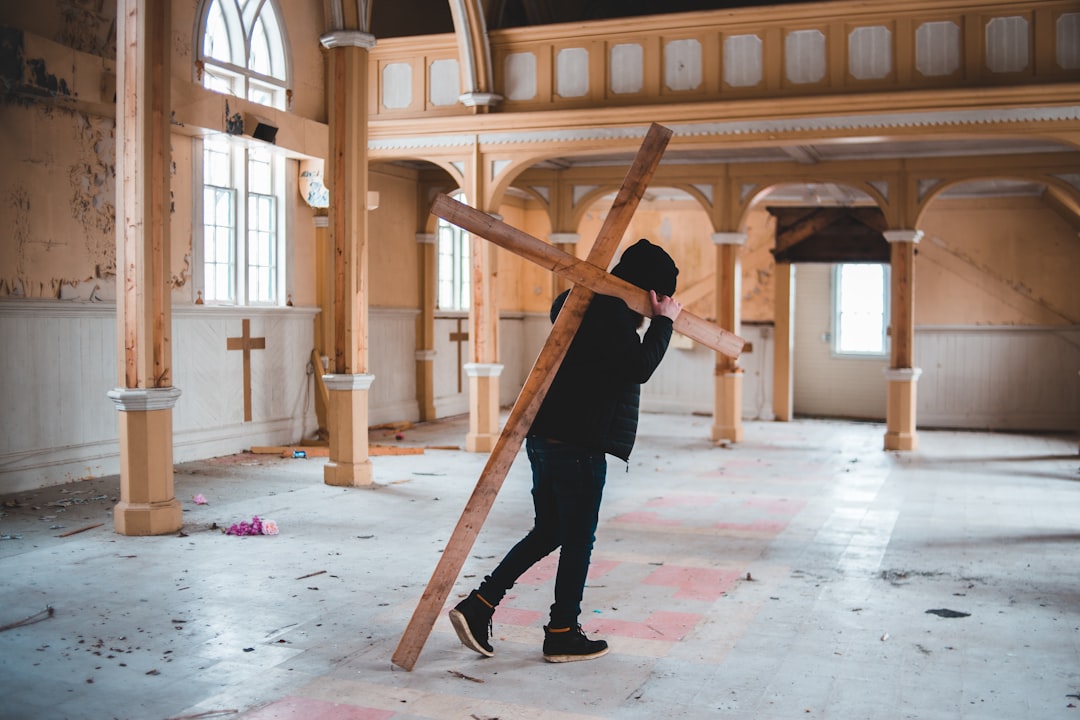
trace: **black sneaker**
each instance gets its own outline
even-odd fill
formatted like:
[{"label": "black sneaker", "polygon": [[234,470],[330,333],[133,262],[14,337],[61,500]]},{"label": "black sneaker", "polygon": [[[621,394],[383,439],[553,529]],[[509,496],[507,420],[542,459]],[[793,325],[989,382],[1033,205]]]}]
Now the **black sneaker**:
[{"label": "black sneaker", "polygon": [[561,632],[553,632],[545,626],[545,639],[543,645],[543,655],[545,660],[549,662],[569,662],[596,658],[606,654],[608,650],[608,643],[603,640],[589,640],[582,631],[580,624],[568,630]]},{"label": "black sneaker", "polygon": [[466,599],[462,601],[449,612],[449,618],[462,644],[486,657],[490,657],[494,654],[489,638],[491,631],[491,619],[495,609],[482,600],[474,590]]}]

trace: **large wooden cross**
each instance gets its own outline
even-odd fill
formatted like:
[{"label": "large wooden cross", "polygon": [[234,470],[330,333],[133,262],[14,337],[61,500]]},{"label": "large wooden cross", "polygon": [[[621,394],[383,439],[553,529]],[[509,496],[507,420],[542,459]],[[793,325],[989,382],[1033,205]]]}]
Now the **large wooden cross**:
[{"label": "large wooden cross", "polygon": [[[411,671],[443,607],[518,451],[593,297],[596,292],[622,298],[630,308],[646,316],[652,313],[647,292],[605,272],[672,135],[670,130],[653,123],[629,171],[585,262],[446,196],[436,198],[431,213],[561,274],[576,283],[557,317],[547,339],[519,395],[472,494],[401,639],[392,659],[395,665]],[[736,358],[744,346],[743,339],[683,310],[674,324],[675,329],[722,353]]]}]

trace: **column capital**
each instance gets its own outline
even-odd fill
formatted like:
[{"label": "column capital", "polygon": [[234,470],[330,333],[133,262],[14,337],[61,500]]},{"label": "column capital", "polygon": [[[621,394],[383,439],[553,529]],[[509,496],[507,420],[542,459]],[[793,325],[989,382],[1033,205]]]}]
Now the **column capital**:
[{"label": "column capital", "polygon": [[437,352],[436,350],[417,350],[415,353],[415,360],[419,362],[432,362],[436,358]]},{"label": "column capital", "polygon": [[373,34],[357,31],[339,29],[328,32],[320,36],[320,42],[325,48],[330,49],[341,47],[358,47],[370,50],[376,46],[376,38]]},{"label": "column capital", "polygon": [[923,369],[911,367],[913,368],[885,368],[883,372],[888,382],[909,382],[916,383],[919,379]]},{"label": "column capital", "polygon": [[462,367],[468,377],[497,377],[501,375],[504,365],[496,363],[467,363]]},{"label": "column capital", "polygon": [[579,241],[581,237],[579,233],[563,232],[553,232],[548,235],[549,242],[553,244],[575,244]]},{"label": "column capital", "polygon": [[418,244],[427,244],[432,245],[437,243],[437,235],[434,233],[415,233],[415,239]]},{"label": "column capital", "polygon": [[165,388],[117,388],[108,392],[107,397],[113,401],[117,411],[148,411],[172,409],[181,394],[181,389],[173,387]]},{"label": "column capital", "polygon": [[905,242],[918,243],[924,234],[922,230],[900,229],[887,230],[883,233],[885,240],[889,243]]},{"label": "column capital", "polygon": [[321,376],[328,390],[335,391],[349,391],[368,390],[376,377],[372,374],[329,374]]},{"label": "column capital", "polygon": [[735,245],[740,246],[744,245],[748,238],[747,233],[741,232],[717,232],[712,234],[711,238],[714,244],[719,245]]},{"label": "column capital", "polygon": [[314,227],[319,228],[325,228],[329,226],[329,219],[328,215],[317,215],[313,217],[313,223]]}]

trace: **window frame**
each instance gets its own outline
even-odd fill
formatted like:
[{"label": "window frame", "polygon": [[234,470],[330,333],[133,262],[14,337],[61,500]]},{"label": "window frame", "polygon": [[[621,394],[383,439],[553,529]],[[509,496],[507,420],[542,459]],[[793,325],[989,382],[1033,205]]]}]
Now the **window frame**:
[{"label": "window frame", "polygon": [[[288,217],[285,158],[267,148],[230,136],[212,136],[196,140],[193,150],[193,242],[192,253],[194,286],[199,291],[202,304],[229,306],[259,306],[270,307],[286,305],[289,298],[287,265],[288,251],[287,233]],[[233,295],[228,298],[221,298],[208,292],[207,243],[207,228],[205,212],[206,193],[207,189],[231,193],[233,220],[229,241],[231,246],[231,266],[228,273]],[[253,222],[251,199],[273,198],[271,242],[267,252],[272,257],[269,264],[261,263],[264,256],[252,245],[255,238],[266,233]],[[229,151],[230,187],[203,182],[207,143]],[[269,193],[252,191],[251,153],[266,153],[271,169],[269,180]],[[262,277],[273,286],[272,294],[259,296],[252,274],[259,267],[267,268]]]},{"label": "window frame", "polygon": [[[831,269],[831,310],[830,349],[833,356],[838,358],[855,359],[861,358],[879,360],[890,356],[890,337],[889,330],[891,319],[891,268],[889,263],[834,263]],[[881,344],[881,351],[850,350],[841,348],[843,319],[843,268],[848,267],[868,266],[873,265],[881,268],[882,290],[880,322]]]},{"label": "window frame", "polygon": [[[472,287],[471,234],[439,217],[436,226],[436,235],[435,310],[441,312],[467,312],[471,309]],[[452,306],[444,306],[444,259],[447,255],[450,259],[448,264],[451,270],[450,287],[448,295],[452,296]],[[452,194],[454,200],[467,204],[466,197],[462,191]],[[450,252],[444,252],[444,241],[450,245]]]}]

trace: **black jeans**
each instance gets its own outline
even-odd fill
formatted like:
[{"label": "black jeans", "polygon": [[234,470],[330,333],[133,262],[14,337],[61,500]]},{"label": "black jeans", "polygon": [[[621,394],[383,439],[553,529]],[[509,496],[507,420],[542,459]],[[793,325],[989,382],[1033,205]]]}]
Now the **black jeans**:
[{"label": "black jeans", "polygon": [[607,467],[605,453],[567,444],[529,437],[526,446],[533,472],[534,528],[517,543],[478,589],[479,594],[492,605],[497,605],[522,574],[556,548],[561,546],[549,628],[576,627],[594,541]]}]

